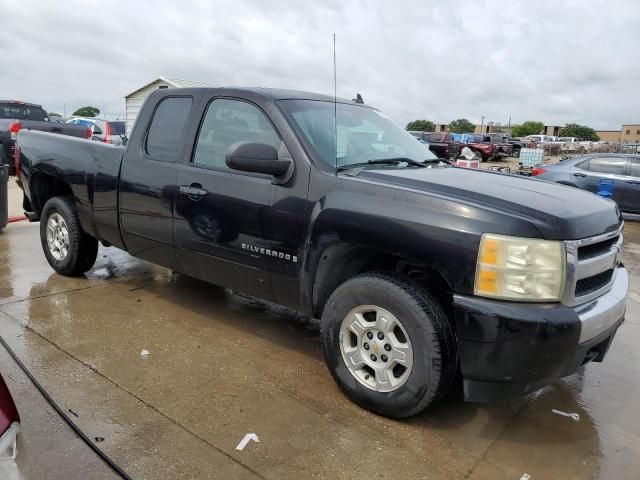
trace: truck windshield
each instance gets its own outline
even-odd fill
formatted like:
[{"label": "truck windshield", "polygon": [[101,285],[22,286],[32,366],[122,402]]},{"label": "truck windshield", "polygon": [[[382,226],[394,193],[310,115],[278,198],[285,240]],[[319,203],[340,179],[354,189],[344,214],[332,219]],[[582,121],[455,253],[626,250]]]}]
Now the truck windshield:
[{"label": "truck windshield", "polygon": [[45,111],[41,107],[37,106],[11,102],[2,102],[0,105],[0,119],[34,120],[35,121],[44,121],[47,116]]},{"label": "truck windshield", "polygon": [[369,107],[340,103],[336,105],[336,113],[337,125],[334,125],[334,103],[325,101],[305,100],[281,100],[280,103],[292,121],[294,128],[313,155],[333,168],[366,163],[373,161],[394,158],[405,158],[411,161],[422,162],[435,159],[435,155],[426,146],[379,111]]}]

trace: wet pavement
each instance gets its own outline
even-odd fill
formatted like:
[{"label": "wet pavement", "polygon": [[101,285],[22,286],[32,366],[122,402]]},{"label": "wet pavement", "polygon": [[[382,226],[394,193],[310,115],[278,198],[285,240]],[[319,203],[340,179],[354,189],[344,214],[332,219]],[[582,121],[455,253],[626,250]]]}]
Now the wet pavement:
[{"label": "wet pavement", "polygon": [[[640,343],[640,223],[626,222],[624,261],[632,275],[626,322],[616,336],[605,363],[588,365],[576,374],[527,397],[492,405],[463,403],[454,393],[443,404],[407,421],[394,421],[371,414],[348,401],[338,390],[323,363],[316,322],[276,306],[265,304],[137,260],[114,248],[101,248],[96,266],[83,278],[66,278],[53,273],[40,250],[38,225],[23,222],[10,225],[0,236],[0,333],[59,405],[76,413],[75,421],[90,438],[101,437],[100,447],[134,478],[257,478],[280,479],[319,478],[520,479],[525,472],[535,479],[634,479],[640,469]],[[73,461],[77,466],[77,478],[109,478],[109,471],[44,407],[37,407],[36,395],[5,352],[0,351],[0,369],[14,394],[25,426],[19,460],[25,478],[73,479]],[[251,443],[241,452],[234,448],[247,433],[256,433],[261,443]],[[580,414],[579,422],[551,413],[552,409]]]}]

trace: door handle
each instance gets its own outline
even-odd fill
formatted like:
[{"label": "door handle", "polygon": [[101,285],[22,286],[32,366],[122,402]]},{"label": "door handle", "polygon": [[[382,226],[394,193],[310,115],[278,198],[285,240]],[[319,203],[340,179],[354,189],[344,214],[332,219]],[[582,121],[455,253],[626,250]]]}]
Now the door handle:
[{"label": "door handle", "polygon": [[585,177],[588,175],[581,173],[575,172],[571,175],[578,177]]},{"label": "door handle", "polygon": [[207,190],[203,189],[201,185],[196,183],[194,183],[188,186],[184,185],[179,187],[179,192],[183,195],[185,195],[191,199],[196,201],[202,199],[208,194]]},{"label": "door handle", "polygon": [[640,181],[629,180],[628,179],[626,183],[634,185],[636,185],[640,184]]}]

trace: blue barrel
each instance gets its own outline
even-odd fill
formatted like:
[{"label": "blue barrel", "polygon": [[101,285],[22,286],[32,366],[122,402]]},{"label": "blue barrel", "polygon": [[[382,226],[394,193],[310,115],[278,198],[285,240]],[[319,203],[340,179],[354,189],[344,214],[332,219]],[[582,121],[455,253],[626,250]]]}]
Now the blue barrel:
[{"label": "blue barrel", "polygon": [[613,193],[614,185],[614,181],[611,179],[603,179],[605,178],[599,180],[599,191],[596,193],[600,196],[607,198],[611,198]]}]

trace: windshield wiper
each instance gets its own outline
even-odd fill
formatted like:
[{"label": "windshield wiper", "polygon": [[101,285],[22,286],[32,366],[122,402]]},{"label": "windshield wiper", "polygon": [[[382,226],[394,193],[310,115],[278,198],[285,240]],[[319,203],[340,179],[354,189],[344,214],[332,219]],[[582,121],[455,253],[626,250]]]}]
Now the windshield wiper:
[{"label": "windshield wiper", "polygon": [[392,158],[378,159],[362,162],[344,165],[338,167],[338,171],[341,171],[353,168],[366,166],[367,165],[396,165],[401,163],[405,163],[409,165],[422,168],[426,168],[428,164],[437,163],[441,162],[451,164],[447,161],[442,159],[425,159],[423,162],[404,157],[394,157]]}]

